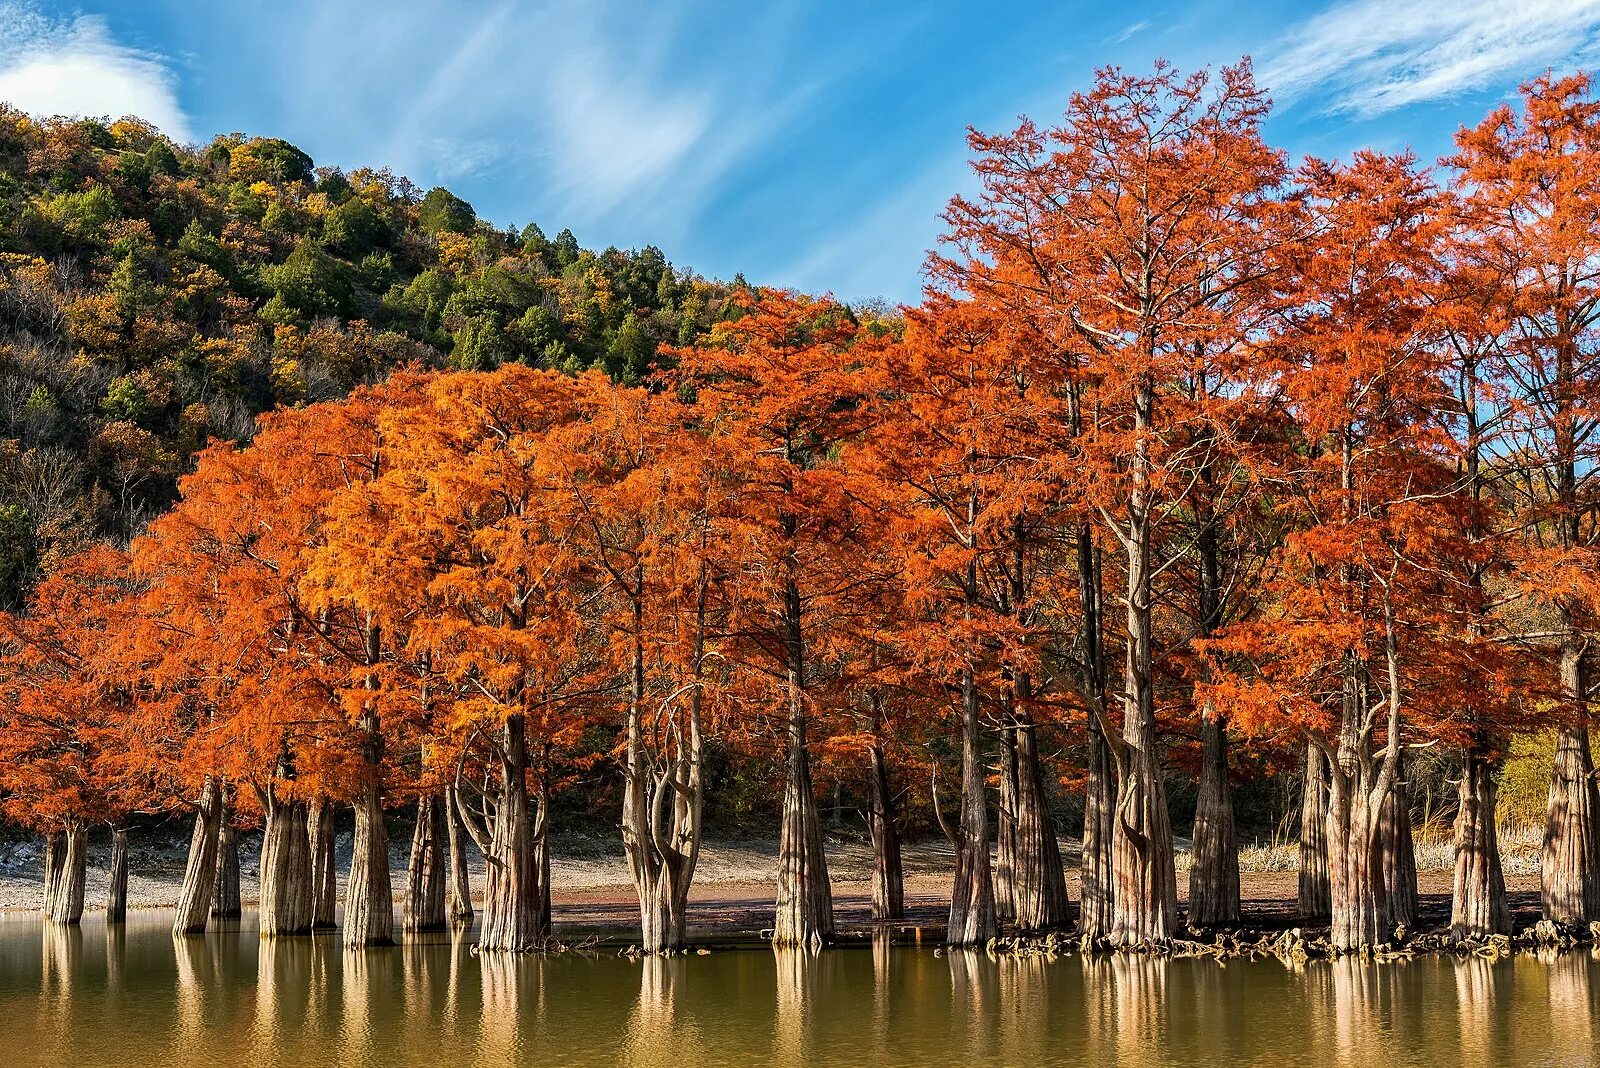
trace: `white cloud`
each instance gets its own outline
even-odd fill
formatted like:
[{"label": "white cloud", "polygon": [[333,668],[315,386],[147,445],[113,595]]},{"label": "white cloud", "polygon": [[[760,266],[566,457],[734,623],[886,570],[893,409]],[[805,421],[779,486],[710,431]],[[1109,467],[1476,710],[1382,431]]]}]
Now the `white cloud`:
[{"label": "white cloud", "polygon": [[1600,0],[1339,0],[1332,7],[1298,25],[1265,58],[1257,74],[1280,104],[1315,96],[1328,110],[1370,117],[1412,104],[1495,86],[1508,78],[1521,78],[1544,66],[1563,64],[1586,54],[1595,46],[1600,25]]},{"label": "white cloud", "polygon": [[31,8],[0,4],[0,23],[10,28],[0,36],[0,99],[34,115],[111,116],[138,115],[180,142],[191,140],[188,122],[177,100],[174,78],[161,57],[124,46],[112,39],[103,21],[93,17],[80,17],[68,23],[52,23]]}]

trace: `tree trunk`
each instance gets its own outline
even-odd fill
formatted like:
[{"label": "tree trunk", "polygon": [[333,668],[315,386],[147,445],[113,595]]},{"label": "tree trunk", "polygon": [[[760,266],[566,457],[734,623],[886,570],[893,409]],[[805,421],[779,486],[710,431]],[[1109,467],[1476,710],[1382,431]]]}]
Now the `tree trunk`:
[{"label": "tree trunk", "polygon": [[48,913],[49,922],[62,927],[79,924],[83,913],[87,867],[87,826],[75,820],[69,820],[65,831],[59,836],[61,841],[59,865],[55,873],[55,890]]},{"label": "tree trunk", "polygon": [[1511,932],[1511,923],[1499,851],[1495,815],[1497,788],[1494,763],[1474,745],[1465,752],[1458,792],[1458,807],[1454,828],[1455,857],[1452,902],[1451,933],[1458,941]]},{"label": "tree trunk", "polygon": [[1196,928],[1225,928],[1238,926],[1240,919],[1240,886],[1238,849],[1228,768],[1228,743],[1225,723],[1208,715],[1202,725],[1203,748],[1201,778],[1196,803],[1192,861],[1189,884],[1188,924]]},{"label": "tree trunk", "polygon": [[449,913],[451,924],[456,927],[470,926],[475,914],[472,900],[465,842],[465,836],[457,806],[456,788],[453,784],[447,787],[444,800],[449,856]]},{"label": "tree trunk", "polygon": [[1379,836],[1387,913],[1383,927],[1387,933],[1402,925],[1409,929],[1416,927],[1418,904],[1417,876],[1409,794],[1404,782],[1402,769],[1393,788],[1389,792],[1380,811]]},{"label": "tree trunk", "polygon": [[1016,919],[1017,810],[1018,806],[1018,776],[1015,726],[1007,723],[999,733],[1000,749],[999,786],[996,814],[996,840],[993,872],[996,926],[1010,927]]},{"label": "tree trunk", "polygon": [[215,877],[211,913],[215,919],[236,919],[242,917],[241,878],[237,828],[232,824],[232,806],[224,802],[223,811],[219,821],[217,863],[217,873]]},{"label": "tree trunk", "polygon": [[41,912],[48,917],[54,914],[61,887],[64,867],[66,844],[65,834],[61,832],[47,832],[44,836],[44,891]]},{"label": "tree trunk", "polygon": [[1110,745],[1104,735],[1097,715],[1091,711],[1089,716],[1083,835],[1081,841],[1079,930],[1082,935],[1093,939],[1110,938],[1115,921],[1112,847],[1117,799],[1117,779]]},{"label": "tree trunk", "polygon": [[312,930],[312,873],[308,818],[305,803],[268,796],[264,805],[264,825],[259,870],[260,875],[259,904],[260,936],[265,937],[303,935]]},{"label": "tree trunk", "polygon": [[[1544,918],[1561,924],[1578,925],[1600,918],[1600,844],[1596,840],[1597,796],[1587,723],[1581,723],[1558,731],[1541,856],[1541,887]],[[1563,664],[1563,676],[1569,667]]]},{"label": "tree trunk", "polygon": [[500,794],[494,815],[492,830],[484,852],[488,874],[480,948],[485,951],[526,952],[541,948],[549,932],[540,924],[544,891],[540,884],[539,859],[535,845],[535,829],[529,809],[527,786],[527,749],[523,716],[509,715],[503,728]]},{"label": "tree trunk", "polygon": [[128,864],[127,829],[121,826],[112,828],[112,847],[106,908],[106,919],[108,924],[119,924],[125,922],[127,910]]},{"label": "tree trunk", "polygon": [[1330,874],[1326,825],[1329,803],[1329,784],[1326,757],[1314,743],[1307,742],[1300,825],[1298,901],[1300,920],[1309,923],[1326,923],[1331,918]]},{"label": "tree trunk", "polygon": [[173,922],[173,934],[180,935],[203,933],[206,928],[213,896],[223,803],[221,783],[214,776],[208,776],[203,785],[197,809],[185,873]]},{"label": "tree trunk", "polygon": [[354,804],[355,826],[352,857],[345,898],[344,944],[351,948],[388,945],[393,943],[393,899],[390,876],[387,832],[378,783],[368,780]]},{"label": "tree trunk", "polygon": [[419,798],[402,909],[402,929],[409,933],[446,930],[446,901],[445,828],[443,801],[439,794],[425,794]]},{"label": "tree trunk", "polygon": [[310,902],[311,924],[313,930],[330,929],[336,926],[337,885],[335,862],[335,845],[336,835],[334,806],[318,795],[309,802],[307,813],[308,848],[310,856]]},{"label": "tree trunk", "polygon": [[788,707],[788,726],[786,771],[780,832],[778,880],[773,942],[777,946],[820,946],[832,941],[835,930],[827,859],[816,806],[809,763],[803,634],[801,626],[801,603],[797,585],[790,579],[785,588],[784,620]]},{"label": "tree trunk", "polygon": [[1162,945],[1170,939],[1177,926],[1176,871],[1154,704],[1154,655],[1151,551],[1154,539],[1150,516],[1148,445],[1142,432],[1153,424],[1154,385],[1146,376],[1135,391],[1135,422],[1138,435],[1130,462],[1132,488],[1127,509],[1128,523],[1123,535],[1127,563],[1125,608],[1126,620],[1121,777],[1113,836],[1114,908],[1113,941],[1124,946]]},{"label": "tree trunk", "polygon": [[946,940],[952,946],[984,945],[997,934],[993,876],[988,837],[986,778],[983,756],[979,702],[972,670],[964,665],[961,672],[962,718],[962,780],[961,813],[956,846],[956,866]]},{"label": "tree trunk", "polygon": [[874,862],[872,888],[872,920],[877,921],[901,920],[905,917],[903,872],[900,837],[896,824],[895,808],[884,753],[881,746],[875,743],[869,749],[869,822]]},{"label": "tree trunk", "polygon": [[1037,725],[1024,719],[1015,728],[1016,775],[1017,789],[1015,830],[1014,909],[1013,926],[1019,933],[1032,934],[1067,929],[1072,919],[1063,865],[1038,751]]}]

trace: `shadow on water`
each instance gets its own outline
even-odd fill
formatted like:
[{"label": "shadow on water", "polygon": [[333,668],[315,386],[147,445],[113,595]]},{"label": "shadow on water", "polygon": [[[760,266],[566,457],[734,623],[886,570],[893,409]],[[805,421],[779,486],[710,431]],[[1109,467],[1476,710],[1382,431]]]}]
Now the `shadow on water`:
[{"label": "shadow on water", "polygon": [[1432,957],[1397,963],[1172,960],[1138,955],[997,958],[973,951],[936,952],[876,938],[870,944],[819,953],[754,946],[697,956],[632,960],[611,954],[513,957],[476,954],[472,932],[443,933],[385,949],[345,950],[335,934],[262,940],[249,918],[199,937],[172,939],[167,915],[147,911],[114,928],[95,918],[65,930],[22,916],[0,917],[0,1061],[9,1066],[193,1066],[221,1063],[383,1065],[619,1064],[647,1068],[778,1065],[1046,1064],[1441,1065],[1595,1063],[1600,960],[1587,952],[1501,959]]}]

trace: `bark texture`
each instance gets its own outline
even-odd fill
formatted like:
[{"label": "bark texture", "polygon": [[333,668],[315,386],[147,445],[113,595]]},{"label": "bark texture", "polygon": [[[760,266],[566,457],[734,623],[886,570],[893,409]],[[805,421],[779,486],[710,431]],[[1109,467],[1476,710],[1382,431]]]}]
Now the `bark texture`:
[{"label": "bark texture", "polygon": [[[87,866],[87,825],[77,820],[69,820],[66,829],[56,836],[57,861],[53,872],[47,870],[47,892],[46,917],[50,923],[59,926],[71,926],[80,923],[84,906]],[[53,884],[53,893],[49,892]]]},{"label": "bark texture", "polygon": [[128,864],[128,844],[126,827],[117,826],[112,829],[112,847],[106,907],[106,919],[108,924],[119,924],[125,922],[127,910]]},{"label": "bark texture", "polygon": [[310,853],[311,909],[312,930],[333,929],[336,925],[337,885],[335,863],[335,810],[331,803],[321,796],[312,798],[307,807],[308,848]]},{"label": "bark texture", "polygon": [[807,736],[804,641],[802,636],[800,594],[792,579],[786,585],[784,615],[787,677],[788,723],[785,784],[780,831],[777,890],[773,942],[776,946],[819,946],[832,942],[835,932],[829,872],[812,783]]},{"label": "bark texture", "polygon": [[484,854],[488,876],[479,946],[485,952],[528,952],[542,948],[550,932],[545,922],[547,894],[541,878],[543,865],[537,843],[545,837],[547,811],[542,805],[536,819],[530,808],[527,786],[528,754],[523,716],[507,716],[500,745],[500,782],[491,827],[482,829],[467,819],[463,821]]},{"label": "bark texture", "polygon": [[982,737],[978,697],[972,670],[964,666],[961,673],[962,715],[962,777],[961,810],[956,839],[956,863],[946,942],[953,946],[984,945],[997,934],[993,875],[988,837],[987,786],[982,750]]},{"label": "bark texture", "polygon": [[445,819],[443,798],[437,794],[428,794],[419,798],[408,865],[402,910],[402,930],[408,933],[446,930],[446,886]]},{"label": "bark texture", "polygon": [[218,829],[219,837],[217,859],[217,872],[214,882],[211,916],[221,919],[236,919],[242,916],[238,830],[231,823],[231,808],[225,805]]},{"label": "bark texture", "polygon": [[173,922],[173,933],[178,936],[205,932],[213,899],[223,802],[221,785],[215,777],[208,777],[204,782],[198,804],[185,873]]},{"label": "bark texture", "polygon": [[1064,869],[1038,750],[1037,726],[1023,719],[1015,728],[1016,797],[1014,831],[1014,856],[1012,925],[1018,933],[1033,934],[1067,929],[1072,922],[1071,905],[1067,890]]},{"label": "bark texture", "polygon": [[1458,791],[1458,807],[1454,825],[1455,857],[1452,900],[1451,933],[1456,939],[1472,939],[1510,932],[1511,923],[1499,851],[1495,815],[1497,788],[1494,764],[1479,749],[1469,748],[1464,757]]},{"label": "bark texture", "polygon": [[1596,814],[1600,801],[1596,796],[1595,771],[1586,723],[1561,729],[1558,733],[1541,855],[1541,894],[1544,919],[1575,926],[1600,918],[1600,843],[1596,839]]},{"label": "bark texture", "polygon": [[885,754],[881,746],[874,743],[869,750],[869,824],[873,854],[873,871],[871,916],[874,921],[902,920],[905,914],[903,869],[900,838]]},{"label": "bark texture", "polygon": [[288,801],[270,791],[264,798],[264,828],[259,868],[260,872],[259,902],[260,936],[265,937],[303,935],[312,931],[312,870],[307,813],[304,801]]},{"label": "bark texture", "polygon": [[1383,927],[1389,932],[1400,926],[1413,929],[1417,923],[1418,904],[1418,885],[1409,793],[1404,780],[1402,771],[1380,810],[1379,841],[1386,898],[1387,914]]},{"label": "bark texture", "polygon": [[1197,928],[1220,928],[1237,926],[1240,920],[1240,892],[1238,847],[1228,769],[1228,747],[1226,725],[1219,720],[1208,717],[1202,725],[1203,753],[1193,836],[1194,850],[1189,882],[1188,924]]},{"label": "bark texture", "polygon": [[1018,796],[1016,753],[1016,733],[1014,725],[1007,725],[999,733],[999,787],[996,808],[996,836],[993,867],[995,910],[997,925],[1004,928],[1012,926],[1016,915],[1017,812]]},{"label": "bark texture", "polygon": [[472,899],[465,843],[466,834],[461,822],[455,785],[450,785],[444,797],[449,856],[449,912],[451,925],[458,927],[467,926],[473,922],[475,912]]},{"label": "bark texture", "polygon": [[1301,920],[1308,923],[1325,923],[1331,917],[1330,875],[1326,827],[1329,793],[1328,765],[1324,754],[1316,744],[1307,742],[1303,784],[1299,846],[1298,907]]}]

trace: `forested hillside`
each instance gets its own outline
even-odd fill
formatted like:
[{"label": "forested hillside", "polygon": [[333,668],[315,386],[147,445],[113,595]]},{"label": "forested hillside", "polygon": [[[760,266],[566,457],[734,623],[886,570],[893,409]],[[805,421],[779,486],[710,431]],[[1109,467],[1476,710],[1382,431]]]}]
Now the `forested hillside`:
[{"label": "forested hillside", "polygon": [[247,439],[256,415],[275,406],[334,399],[402,364],[478,369],[514,362],[571,372],[597,366],[621,382],[636,382],[653,363],[659,343],[689,344],[716,320],[729,287],[674,268],[658,249],[586,251],[567,229],[550,238],[536,225],[503,231],[477,218],[471,205],[441,187],[425,192],[388,170],[322,168],[284,140],[228,135],[193,150],[175,144],[141,121],[38,121],[0,104],[0,607],[13,607],[42,572],[98,537],[124,541],[175,499],[177,479],[209,438]]}]

